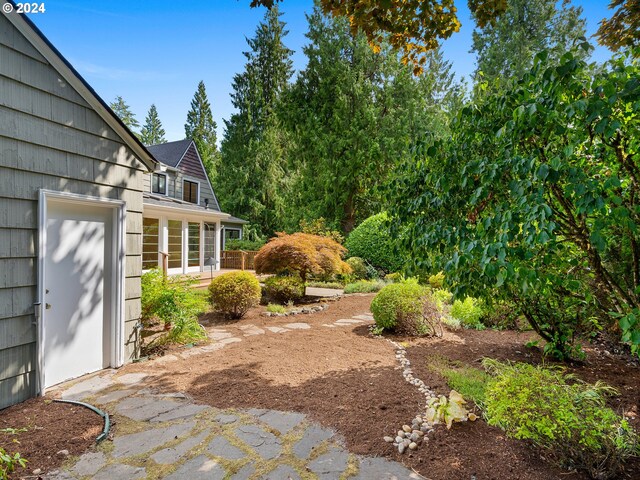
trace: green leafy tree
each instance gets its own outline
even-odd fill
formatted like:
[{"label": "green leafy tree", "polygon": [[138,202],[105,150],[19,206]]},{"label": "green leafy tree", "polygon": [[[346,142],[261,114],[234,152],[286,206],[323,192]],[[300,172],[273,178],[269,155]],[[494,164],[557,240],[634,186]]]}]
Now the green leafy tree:
[{"label": "green leafy tree", "polygon": [[129,129],[133,131],[139,127],[139,123],[135,117],[128,104],[124,100],[122,96],[117,96],[113,102],[109,106],[113,111]]},{"label": "green leafy tree", "polygon": [[636,48],[640,47],[640,0],[612,0],[609,5],[609,9],[617,9],[610,19],[604,19],[600,22],[600,26],[596,34],[600,43],[615,51],[624,48]]},{"label": "green leafy tree", "polygon": [[250,50],[244,53],[247,60],[244,71],[234,76],[232,102],[237,111],[226,123],[226,130],[221,149],[222,161],[226,170],[233,173],[217,186],[224,209],[249,220],[260,228],[260,235],[271,234],[280,228],[283,208],[283,195],[287,182],[285,173],[287,153],[288,137],[277,114],[278,102],[292,75],[291,51],[282,43],[287,33],[284,23],[280,19],[281,14],[276,7],[267,12],[264,19],[257,28],[255,37],[247,40]]},{"label": "green leafy tree", "polygon": [[153,145],[165,143],[166,139],[164,138],[165,132],[160,121],[155,104],[152,104],[149,110],[143,126],[140,133],[140,140],[145,145]]},{"label": "green leafy tree", "polygon": [[187,115],[187,121],[185,124],[185,137],[194,140],[210,180],[215,186],[217,183],[217,173],[219,162],[219,153],[217,147],[216,123],[213,119],[211,107],[207,97],[204,81],[200,81],[191,103],[191,107]]},{"label": "green leafy tree", "polygon": [[387,45],[378,55],[369,48],[365,35],[353,35],[346,21],[325,16],[317,7],[309,18],[308,44],[304,49],[308,64],[285,99],[287,128],[292,132],[291,187],[288,191],[286,215],[289,229],[296,228],[301,219],[312,220],[323,216],[330,227],[348,233],[365,218],[384,209],[388,197],[381,188],[392,174],[399,159],[407,156],[416,139],[426,135],[440,137],[446,130],[445,97],[450,96],[448,88],[453,82],[449,65],[438,50],[429,54],[428,73],[416,79]]},{"label": "green leafy tree", "polygon": [[[562,358],[573,354],[570,344],[576,332],[596,318],[606,326],[621,332],[622,339],[637,348],[640,343],[640,271],[638,139],[640,94],[640,67],[631,56],[619,57],[594,73],[593,67],[586,64],[581,53],[568,52],[557,62],[550,62],[547,53],[539,54],[531,71],[502,94],[489,96],[475,105],[465,108],[454,122],[450,139],[424,146],[417,160],[406,167],[407,175],[396,182],[396,205],[390,210],[396,221],[409,231],[403,238],[415,268],[444,269],[457,294],[468,292],[489,300],[507,296],[548,344],[546,351]],[[619,317],[619,323],[613,322],[610,311]],[[425,252],[439,252],[431,257]]]},{"label": "green leafy tree", "polygon": [[571,0],[563,0],[560,4],[555,0],[508,0],[506,12],[495,20],[481,28],[476,28],[473,33],[473,43],[471,51],[476,53],[478,57],[475,78],[477,82],[487,82],[490,91],[505,85],[511,79],[521,77],[533,64],[535,53],[546,49],[552,59],[557,59],[568,50],[577,39],[585,35],[585,21],[582,17],[582,7],[571,6]]}]

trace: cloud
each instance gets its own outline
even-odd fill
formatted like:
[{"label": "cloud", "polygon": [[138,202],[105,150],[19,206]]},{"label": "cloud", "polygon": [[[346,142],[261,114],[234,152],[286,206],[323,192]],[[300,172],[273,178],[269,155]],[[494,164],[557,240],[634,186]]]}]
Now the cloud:
[{"label": "cloud", "polygon": [[178,78],[177,73],[172,73],[152,71],[139,71],[115,68],[95,64],[78,60],[72,60],[71,63],[83,76],[116,81],[161,81],[172,80]]}]

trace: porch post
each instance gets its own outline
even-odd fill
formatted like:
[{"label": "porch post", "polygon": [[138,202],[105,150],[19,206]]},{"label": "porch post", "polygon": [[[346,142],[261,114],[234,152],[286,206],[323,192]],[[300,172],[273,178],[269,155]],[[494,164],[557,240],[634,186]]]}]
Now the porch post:
[{"label": "porch post", "polygon": [[215,246],[215,253],[214,257],[217,261],[215,266],[215,270],[218,271],[221,269],[221,244],[222,242],[220,233],[221,231],[221,224],[220,220],[217,220],[216,223],[215,233],[215,237],[216,241],[214,242]]}]

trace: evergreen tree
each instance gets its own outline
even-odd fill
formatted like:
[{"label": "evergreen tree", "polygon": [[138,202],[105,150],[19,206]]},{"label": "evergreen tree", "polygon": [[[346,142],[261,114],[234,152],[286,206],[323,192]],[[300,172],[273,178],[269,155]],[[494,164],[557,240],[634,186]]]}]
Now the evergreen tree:
[{"label": "evergreen tree", "polygon": [[473,45],[471,51],[476,53],[478,57],[475,82],[486,81],[491,90],[500,89],[509,79],[521,77],[533,64],[534,55],[544,49],[549,50],[550,59],[559,59],[571,46],[576,39],[585,35],[585,21],[582,15],[582,8],[571,6],[571,0],[563,0],[559,7],[556,0],[508,0],[506,12],[483,28],[477,28],[473,33]]},{"label": "evergreen tree", "polygon": [[395,167],[417,142],[426,136],[441,137],[446,131],[446,112],[443,105],[450,96],[449,89],[454,83],[449,64],[445,62],[439,50],[428,54],[428,61],[423,76],[415,77],[410,66],[403,65],[395,52],[386,46],[377,54],[371,50],[364,35],[353,35],[346,20],[325,17],[317,7],[309,18],[308,44],[304,49],[308,62],[288,97],[286,116],[293,140],[291,187],[286,203],[289,208],[286,214],[288,227],[295,228],[301,219],[310,220],[324,217],[330,226],[348,233],[363,219],[386,208],[389,198],[383,187],[393,178]]},{"label": "evergreen tree", "polygon": [[128,128],[133,131],[139,127],[139,123],[135,117],[128,104],[124,100],[122,96],[117,96],[114,101],[115,102],[110,103],[110,107]]},{"label": "evergreen tree", "polygon": [[247,40],[250,50],[244,53],[247,60],[244,71],[234,76],[233,83],[232,103],[237,111],[225,124],[226,130],[221,149],[222,162],[230,174],[217,186],[225,210],[247,219],[259,227],[262,234],[271,234],[281,226],[283,207],[283,193],[286,188],[285,168],[287,145],[287,133],[282,128],[277,111],[282,92],[286,89],[292,74],[291,52],[282,42],[287,33],[284,22],[280,20],[281,13],[275,7],[266,13],[264,19],[257,28],[255,37]]},{"label": "evergreen tree", "polygon": [[140,140],[145,145],[154,145],[164,143],[166,143],[166,139],[164,138],[165,132],[160,121],[155,104],[152,104],[149,110],[140,134]]},{"label": "evergreen tree", "polygon": [[191,103],[191,108],[187,115],[187,121],[185,125],[185,134],[186,138],[193,139],[197,147],[208,175],[212,183],[216,184],[219,161],[219,153],[217,147],[216,123],[213,119],[212,111],[207,96],[204,82],[200,81]]}]

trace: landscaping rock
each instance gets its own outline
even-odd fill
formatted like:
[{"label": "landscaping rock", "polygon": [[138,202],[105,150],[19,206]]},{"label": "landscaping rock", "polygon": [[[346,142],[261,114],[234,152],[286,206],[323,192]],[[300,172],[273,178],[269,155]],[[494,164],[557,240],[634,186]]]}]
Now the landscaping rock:
[{"label": "landscaping rock", "polygon": [[101,452],[90,452],[82,455],[78,461],[71,470],[80,477],[95,475],[106,463],[106,456]]},{"label": "landscaping rock", "polygon": [[280,465],[275,469],[259,478],[262,480],[300,480],[301,477],[299,475],[292,466],[286,465]]},{"label": "landscaping rock", "polygon": [[[210,459],[204,455],[200,455],[186,462],[173,473],[165,478],[165,480],[182,480],[186,479],[193,480],[223,480],[226,475],[224,468],[215,461]],[[116,478],[127,478],[125,477],[113,477]]]},{"label": "landscaping rock", "polygon": [[310,425],[304,433],[301,439],[294,445],[292,450],[294,455],[299,458],[304,460],[308,459],[314,449],[323,442],[331,438],[334,434],[334,432],[328,429],[315,425]]},{"label": "landscaping rock", "polygon": [[292,323],[284,325],[286,328],[294,330],[297,329],[303,329],[303,330],[312,328],[306,323]]},{"label": "landscaping rock", "polygon": [[[113,441],[113,451],[112,456],[115,458],[122,458],[146,453],[168,442],[185,435],[193,429],[194,425],[194,421],[189,421],[185,423],[171,425],[161,428],[147,430],[137,433],[121,436],[116,436]],[[127,478],[125,477],[113,477],[116,478]]]},{"label": "landscaping rock", "polygon": [[236,415],[228,414],[220,414],[215,417],[216,422],[217,422],[223,425],[234,423],[238,421],[238,417]]},{"label": "landscaping rock", "polygon": [[235,429],[235,433],[238,438],[250,446],[263,458],[267,460],[273,459],[279,455],[281,451],[281,444],[279,439],[269,432],[258,426],[254,425],[244,425]]},{"label": "landscaping rock", "polygon": [[188,452],[196,447],[205,440],[210,433],[208,429],[193,437],[191,437],[174,447],[167,448],[154,453],[150,458],[159,464],[173,464],[177,462],[187,454]]},{"label": "landscaping rock", "polygon": [[362,458],[360,462],[358,475],[349,479],[352,480],[419,480],[424,478],[408,469],[401,464],[387,460],[383,458],[373,457],[375,458]]},{"label": "landscaping rock", "polygon": [[304,420],[305,416],[304,414],[289,412],[282,412],[270,410],[258,416],[259,420],[265,423],[276,430],[281,434],[285,434],[298,425]]},{"label": "landscaping rock", "polygon": [[253,475],[255,471],[255,466],[252,462],[244,466],[237,472],[231,477],[231,480],[249,480]]},{"label": "landscaping rock", "polygon": [[246,455],[243,451],[234,446],[224,437],[218,436],[212,440],[207,448],[207,452],[214,456],[229,460],[238,460],[245,457]]},{"label": "landscaping rock", "polygon": [[146,472],[144,468],[140,467],[135,467],[124,464],[115,464],[105,467],[93,476],[93,480],[102,480],[125,479],[130,479],[132,480],[144,478],[146,477]]}]

